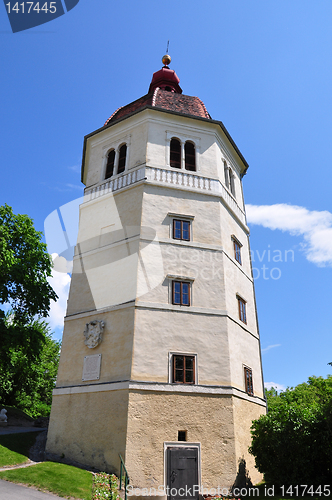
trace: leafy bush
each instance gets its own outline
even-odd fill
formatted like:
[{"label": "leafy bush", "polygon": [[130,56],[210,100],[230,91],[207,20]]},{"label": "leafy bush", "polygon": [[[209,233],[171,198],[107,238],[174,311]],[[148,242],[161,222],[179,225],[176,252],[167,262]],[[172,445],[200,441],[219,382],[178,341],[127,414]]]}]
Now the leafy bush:
[{"label": "leafy bush", "polygon": [[294,388],[290,388],[278,395],[274,388],[267,392],[268,413],[252,423],[252,444],[249,450],[255,457],[256,466],[260,472],[264,473],[265,481],[279,487],[283,485],[311,484],[317,486],[324,484],[330,484],[332,473],[332,376],[328,376],[325,380],[323,377],[310,377],[307,383],[301,384]]},{"label": "leafy bush", "polygon": [[52,261],[46,246],[42,241],[42,234],[35,230],[32,220],[26,215],[14,214],[11,206],[0,206],[0,404],[19,407],[33,416],[44,415],[49,413],[51,395],[57,368],[59,345],[52,340],[47,325],[41,318],[47,317],[52,299],[56,300],[57,296],[48,281],[52,268]]},{"label": "leafy bush", "polygon": [[[52,398],[52,393],[55,383],[57,372],[60,353],[60,343],[52,338],[50,330],[48,326],[44,321],[38,320],[33,322],[33,328],[39,330],[40,334],[43,338],[43,344],[40,352],[37,358],[32,361],[23,348],[19,347],[11,347],[7,354],[9,361],[6,365],[0,363],[0,405],[4,405],[13,406],[24,411],[31,417],[46,416],[50,413]],[[7,316],[6,321],[10,321]]]}]

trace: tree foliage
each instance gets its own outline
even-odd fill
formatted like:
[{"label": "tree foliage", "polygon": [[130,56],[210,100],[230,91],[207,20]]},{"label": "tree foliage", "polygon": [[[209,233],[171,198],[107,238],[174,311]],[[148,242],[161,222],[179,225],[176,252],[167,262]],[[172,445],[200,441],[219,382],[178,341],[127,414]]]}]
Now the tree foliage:
[{"label": "tree foliage", "polygon": [[294,388],[290,388],[280,394],[274,389],[267,391],[268,413],[252,423],[252,444],[249,450],[255,457],[256,466],[264,475],[266,482],[276,486],[305,484],[312,485],[330,484],[332,473],[332,376],[328,376],[325,380],[323,377],[310,377],[307,383],[300,384]]},{"label": "tree foliage", "polygon": [[28,408],[34,408],[35,414],[42,413],[41,408],[45,405],[44,411],[48,411],[53,384],[56,373],[59,349],[59,345],[51,339],[48,326],[40,319],[48,315],[51,301],[58,297],[46,279],[51,275],[52,261],[42,240],[42,234],[34,229],[32,220],[26,215],[14,214],[11,206],[0,206],[0,400],[1,404],[14,405],[31,413]]},{"label": "tree foliage", "polygon": [[9,205],[0,206],[0,303],[9,303],[17,320],[22,319],[27,320],[37,315],[45,317],[48,313],[51,299],[55,300],[57,296],[47,281],[47,277],[51,276],[52,263],[45,244],[41,240],[42,234],[36,231],[30,218],[26,215],[15,215]]},{"label": "tree foliage", "polygon": [[0,357],[2,366],[8,364],[10,360],[8,353],[11,348],[22,347],[26,355],[32,360],[37,356],[43,347],[44,337],[32,320],[36,317],[47,317],[51,300],[56,300],[58,297],[46,279],[51,276],[52,262],[45,245],[41,240],[42,234],[36,231],[30,218],[26,215],[15,215],[8,205],[0,206],[0,303],[11,310],[12,322],[6,321],[4,310],[0,309]]},{"label": "tree foliage", "polygon": [[[45,416],[50,413],[52,398],[52,393],[55,383],[57,372],[60,353],[60,342],[53,340],[49,327],[44,321],[38,320],[34,320],[28,327],[34,331],[38,331],[43,338],[43,344],[38,356],[32,362],[27,354],[25,348],[20,346],[10,348],[8,354],[10,361],[5,367],[0,363],[0,400],[2,404],[15,407],[23,410],[32,417]],[[6,322],[12,322],[13,318],[7,313],[6,318]]]}]

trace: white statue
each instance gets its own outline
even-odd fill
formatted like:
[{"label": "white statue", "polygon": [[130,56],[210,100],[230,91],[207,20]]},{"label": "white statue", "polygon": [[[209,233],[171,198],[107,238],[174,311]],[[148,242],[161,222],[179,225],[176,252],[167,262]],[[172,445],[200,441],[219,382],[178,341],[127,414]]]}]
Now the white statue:
[{"label": "white statue", "polygon": [[0,422],[7,422],[7,411],[6,409],[2,409],[0,412]]},{"label": "white statue", "polygon": [[84,342],[87,347],[92,348],[96,347],[102,340],[102,334],[105,324],[103,321],[94,320],[89,323],[86,324],[86,327],[84,331],[85,340]]}]

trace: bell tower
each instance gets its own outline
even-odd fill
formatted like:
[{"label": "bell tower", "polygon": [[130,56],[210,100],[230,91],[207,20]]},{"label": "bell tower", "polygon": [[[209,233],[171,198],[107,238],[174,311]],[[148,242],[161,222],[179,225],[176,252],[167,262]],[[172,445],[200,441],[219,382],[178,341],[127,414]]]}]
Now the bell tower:
[{"label": "bell tower", "polygon": [[54,392],[47,446],[48,453],[58,455],[107,471],[119,473],[119,453],[123,457],[133,486],[144,488],[176,488],[168,496],[175,498],[188,498],[177,491],[185,485],[195,488],[190,496],[197,499],[199,488],[230,488],[239,477],[239,464],[245,465],[253,484],[261,479],[248,452],[251,422],[266,411],[255,298],[242,184],[248,165],[222,122],[212,119],[201,99],[183,94],[176,73],[169,68],[169,55],[163,57],[163,68],[154,73],[147,95],[115,111],[102,127],[84,137],[82,180],[85,185],[84,200],[80,207],[80,221],[56,387]]}]

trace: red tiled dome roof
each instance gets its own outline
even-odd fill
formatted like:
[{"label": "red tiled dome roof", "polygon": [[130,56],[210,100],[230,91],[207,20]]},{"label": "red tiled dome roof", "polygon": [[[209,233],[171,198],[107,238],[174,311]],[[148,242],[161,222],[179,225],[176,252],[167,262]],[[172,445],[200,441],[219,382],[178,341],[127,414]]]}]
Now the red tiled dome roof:
[{"label": "red tiled dome roof", "polygon": [[163,109],[170,111],[174,111],[186,115],[210,119],[212,118],[207,111],[203,102],[197,97],[189,96],[156,88],[153,93],[149,93],[137,100],[125,106],[120,108],[113,113],[109,119],[105,122],[104,126],[108,125],[109,123],[122,118],[133,113],[134,112],[147,106],[151,106],[156,108]]},{"label": "red tiled dome roof", "polygon": [[180,80],[174,71],[169,69],[167,65],[160,70],[154,73],[149,89],[149,93],[137,100],[123,107],[117,109],[105,123],[104,126],[108,125],[109,123],[120,119],[148,106],[151,106],[160,109],[164,109],[168,111],[172,111],[186,115],[210,119],[212,118],[207,111],[203,102],[197,97],[188,96],[182,94],[182,90],[179,84]]}]

